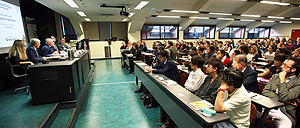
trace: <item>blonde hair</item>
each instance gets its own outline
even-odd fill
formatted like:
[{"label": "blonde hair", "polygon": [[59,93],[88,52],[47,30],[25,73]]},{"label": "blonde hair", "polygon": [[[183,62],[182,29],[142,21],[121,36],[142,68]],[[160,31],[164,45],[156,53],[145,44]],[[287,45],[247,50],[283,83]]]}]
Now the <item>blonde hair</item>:
[{"label": "blonde hair", "polygon": [[18,55],[20,59],[21,60],[27,60],[28,58],[26,54],[25,46],[25,42],[21,40],[15,40],[12,47],[11,48],[9,52],[9,59],[13,58],[11,57],[16,57],[18,52],[19,55]]},{"label": "blonde hair", "polygon": [[255,51],[255,53],[253,53],[253,57],[255,57],[258,53],[258,48],[254,45],[252,45],[250,49],[250,52],[252,47]]}]

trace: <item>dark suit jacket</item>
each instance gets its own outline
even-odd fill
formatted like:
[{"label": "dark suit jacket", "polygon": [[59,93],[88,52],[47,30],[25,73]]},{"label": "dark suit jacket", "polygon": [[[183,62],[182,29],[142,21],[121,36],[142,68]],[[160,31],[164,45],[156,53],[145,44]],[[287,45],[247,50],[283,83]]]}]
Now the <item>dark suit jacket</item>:
[{"label": "dark suit jacket", "polygon": [[32,45],[29,45],[27,49],[26,48],[26,53],[28,57],[28,59],[34,63],[37,63],[42,61],[45,60],[41,57],[39,55],[35,49]]},{"label": "dark suit jacket", "polygon": [[137,57],[134,59],[137,60],[142,60],[141,51],[139,48],[136,52],[135,49],[133,49],[132,52],[133,56]]},{"label": "dark suit jacket", "polygon": [[68,45],[62,44],[63,43],[59,43],[58,42],[57,47],[59,51],[64,51],[65,49],[64,48],[68,49]]},{"label": "dark suit jacket", "polygon": [[52,48],[46,44],[42,47],[41,52],[41,56],[45,56],[49,57],[51,53],[52,54],[54,52],[53,48]]},{"label": "dark suit jacket", "polygon": [[258,85],[257,76],[257,72],[256,72],[249,66],[248,65],[244,71],[244,79],[243,84],[246,89],[250,91],[255,92],[259,94],[260,94],[260,93]]},{"label": "dark suit jacket", "polygon": [[202,99],[207,101],[214,105],[215,100],[218,92],[218,88],[219,88],[221,84],[220,77],[221,79],[220,74],[209,86],[209,83],[212,78],[212,76],[210,75],[206,77],[204,81],[200,87],[195,93],[195,95]]},{"label": "dark suit jacket", "polygon": [[171,58],[169,58],[171,57],[167,58],[166,63],[165,65],[164,62],[162,62],[155,66],[153,66],[154,69],[158,69],[159,70],[154,70],[152,71],[153,73],[162,74],[175,81],[178,83],[179,83],[179,72],[177,66]]}]

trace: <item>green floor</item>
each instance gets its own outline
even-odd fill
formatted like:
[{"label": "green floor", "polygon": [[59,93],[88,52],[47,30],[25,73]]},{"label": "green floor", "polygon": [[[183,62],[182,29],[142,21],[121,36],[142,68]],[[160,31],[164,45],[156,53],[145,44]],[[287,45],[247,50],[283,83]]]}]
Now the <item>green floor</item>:
[{"label": "green floor", "polygon": [[[144,108],[142,100],[139,99],[139,94],[133,93],[140,86],[135,84],[135,75],[129,75],[129,69],[122,69],[120,59],[110,59],[108,60],[96,60],[95,63],[96,67],[95,74],[89,87],[82,105],[75,127],[80,128],[90,127],[105,128],[117,127],[140,128],[153,128],[161,124],[158,122],[160,113],[158,108]],[[16,95],[12,94],[14,88],[8,89],[0,93],[0,128],[17,128],[22,127],[35,128],[39,126],[49,112],[53,108],[54,104],[32,105],[30,94],[26,95],[21,89]],[[65,110],[62,110],[57,117],[52,126],[53,128],[64,127],[69,119],[72,109]]]}]

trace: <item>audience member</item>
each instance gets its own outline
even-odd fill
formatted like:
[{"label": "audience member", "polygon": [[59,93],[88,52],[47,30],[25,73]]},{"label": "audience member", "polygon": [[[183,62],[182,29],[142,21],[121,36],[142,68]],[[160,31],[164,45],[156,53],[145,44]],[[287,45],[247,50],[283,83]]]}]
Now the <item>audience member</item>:
[{"label": "audience member", "polygon": [[206,49],[205,56],[204,54],[205,58],[204,56],[205,62],[204,64],[207,64],[209,59],[210,59],[217,56],[217,54],[215,52],[215,47],[213,45],[209,45]]},{"label": "audience member", "polygon": [[[225,50],[219,50],[217,53],[217,58],[221,60],[223,64],[224,65],[225,65],[230,62],[230,58],[227,57],[226,54]],[[228,53],[227,52],[227,54],[228,54]]]},{"label": "audience member", "polygon": [[247,64],[247,58],[243,54],[241,55],[237,55],[233,60],[232,67],[240,70],[244,73],[244,79],[243,84],[247,90],[258,93],[260,93],[258,85],[257,77],[257,73],[249,66]]},{"label": "audience member", "polygon": [[220,72],[221,80],[221,84],[215,101],[214,108],[216,112],[225,112],[230,118],[230,122],[234,124],[236,127],[243,128],[241,127],[248,128],[250,125],[250,115],[251,101],[247,91],[244,86],[243,83],[243,78],[244,78],[243,74],[240,70],[232,68],[229,68],[224,70]]},{"label": "audience member", "polygon": [[185,88],[190,91],[193,92],[197,91],[204,81],[207,75],[204,74],[201,70],[202,67],[204,63],[204,58],[200,56],[196,55],[197,56],[193,56],[191,60],[190,66],[193,71],[190,72],[187,80],[184,85]]},{"label": "audience member", "polygon": [[207,101],[213,104],[215,103],[215,99],[217,95],[218,91],[219,86],[220,88],[221,83],[220,78],[221,78],[219,74],[220,74],[220,72],[224,67],[223,63],[219,59],[215,58],[211,58],[208,62],[207,69],[206,68],[206,73],[209,74],[205,79],[201,86],[200,87],[195,93],[195,95],[202,99]]},{"label": "audience member", "polygon": [[300,63],[298,58],[293,57],[284,61],[282,68],[282,72],[278,74],[273,75],[265,87],[262,92],[263,95],[277,101],[284,102],[285,104],[284,106],[279,108],[280,109],[274,109],[270,110],[269,115],[269,117],[271,117],[275,127],[284,128],[290,128],[295,126],[296,124],[296,106],[292,103],[295,103],[295,100],[299,98],[300,94],[299,92],[300,88],[300,80],[299,76],[300,68]]}]

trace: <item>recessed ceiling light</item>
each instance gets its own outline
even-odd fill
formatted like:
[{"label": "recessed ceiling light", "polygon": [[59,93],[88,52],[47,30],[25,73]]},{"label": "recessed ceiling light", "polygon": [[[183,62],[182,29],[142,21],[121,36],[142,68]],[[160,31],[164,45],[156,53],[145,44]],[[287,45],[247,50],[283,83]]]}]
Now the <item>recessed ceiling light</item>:
[{"label": "recessed ceiling light", "polygon": [[81,16],[86,16],[86,14],[82,11],[77,11],[77,13]]},{"label": "recessed ceiling light", "polygon": [[289,19],[296,20],[300,20],[300,18],[291,18]]},{"label": "recessed ceiling light", "polygon": [[209,17],[190,17],[188,18],[199,19],[209,19]]},{"label": "recessed ceiling light", "polygon": [[209,14],[218,15],[231,15],[233,14],[225,13],[219,13],[209,12]]},{"label": "recessed ceiling light", "polygon": [[267,18],[280,19],[284,19],[284,17],[280,17],[272,16],[267,16]]},{"label": "recessed ceiling light", "polygon": [[262,17],[259,15],[253,15],[241,14],[241,16],[250,17]]},{"label": "recessed ceiling light", "polygon": [[240,19],[240,21],[245,21],[250,22],[254,22],[255,20],[244,19]]},{"label": "recessed ceiling light", "polygon": [[63,0],[72,8],[79,8],[77,4],[72,0]]},{"label": "recessed ceiling light", "polygon": [[141,9],[149,3],[149,1],[142,1],[133,9]]},{"label": "recessed ceiling light", "polygon": [[216,18],[219,20],[235,20],[232,18]]},{"label": "recessed ceiling light", "polygon": [[171,12],[175,12],[186,13],[199,13],[199,11],[192,11],[178,10],[171,10]]},{"label": "recessed ceiling light", "polygon": [[274,22],[276,21],[265,20],[261,20],[261,22],[271,22],[269,23]]},{"label": "recessed ceiling light", "polygon": [[287,6],[291,4],[289,3],[284,3],[280,2],[268,1],[260,1],[260,3],[270,4],[279,5],[286,5]]},{"label": "recessed ceiling light", "polygon": [[182,18],[179,16],[158,16],[156,17],[165,18]]},{"label": "recessed ceiling light", "polygon": [[88,18],[84,18],[84,20],[88,21],[92,21]]},{"label": "recessed ceiling light", "polygon": [[279,23],[292,23],[292,21],[279,21]]}]

